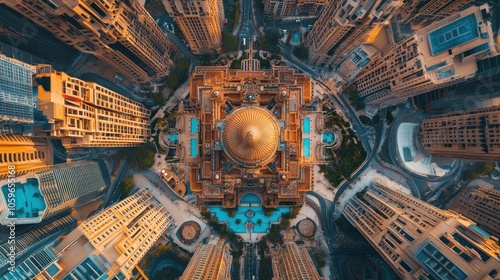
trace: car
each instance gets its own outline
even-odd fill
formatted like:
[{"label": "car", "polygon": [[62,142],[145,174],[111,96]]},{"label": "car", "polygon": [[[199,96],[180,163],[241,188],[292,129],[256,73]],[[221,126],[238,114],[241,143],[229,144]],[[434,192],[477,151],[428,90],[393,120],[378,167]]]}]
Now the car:
[{"label": "car", "polygon": [[300,21],[302,20],[298,19],[294,22],[302,22]]}]

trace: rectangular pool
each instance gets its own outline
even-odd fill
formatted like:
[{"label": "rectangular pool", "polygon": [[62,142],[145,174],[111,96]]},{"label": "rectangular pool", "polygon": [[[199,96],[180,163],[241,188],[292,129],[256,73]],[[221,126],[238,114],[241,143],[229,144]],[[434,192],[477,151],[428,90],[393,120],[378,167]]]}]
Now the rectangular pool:
[{"label": "rectangular pool", "polygon": [[304,118],[303,123],[303,133],[305,134],[309,134],[310,132],[310,123],[311,121],[309,117],[305,117],[307,118]]},{"label": "rectangular pool", "polygon": [[475,14],[470,14],[443,26],[433,31],[428,34],[429,43],[432,56],[439,54],[453,48],[467,43],[479,37],[479,33],[477,20]]},{"label": "rectangular pool", "polygon": [[[277,223],[283,214],[291,211],[290,207],[281,206],[275,209],[269,217],[264,214],[264,209],[260,206],[254,206],[250,207],[246,206],[239,206],[234,216],[235,217],[230,217],[227,211],[220,206],[213,206],[209,207],[209,211],[215,214],[219,222],[224,222],[228,224],[228,227],[236,233],[246,233],[247,229],[245,227],[246,222],[251,222],[254,224],[253,233],[266,233],[270,228],[271,223]],[[247,217],[245,213],[250,209],[254,213],[252,217]]]},{"label": "rectangular pool", "polygon": [[334,134],[331,132],[327,132],[322,135],[322,142],[325,143],[333,143],[334,139]]},{"label": "rectangular pool", "polygon": [[192,119],[191,117],[190,124],[190,130],[191,134],[197,134],[198,132],[198,119],[193,117]]},{"label": "rectangular pool", "polygon": [[311,154],[311,150],[310,143],[311,142],[310,138],[304,138],[303,141],[303,153],[306,158],[309,158]]},{"label": "rectangular pool", "polygon": [[190,153],[191,157],[197,157],[198,155],[198,138],[191,138],[190,143]]}]

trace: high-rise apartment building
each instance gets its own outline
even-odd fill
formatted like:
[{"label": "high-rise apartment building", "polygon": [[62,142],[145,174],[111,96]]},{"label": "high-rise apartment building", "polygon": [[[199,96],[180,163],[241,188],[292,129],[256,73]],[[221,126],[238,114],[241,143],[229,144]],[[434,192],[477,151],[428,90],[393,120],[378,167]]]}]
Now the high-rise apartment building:
[{"label": "high-rise apartment building", "polygon": [[497,53],[491,25],[483,16],[489,13],[489,6],[486,4],[479,7],[475,6],[454,14],[441,21],[432,24],[416,32],[416,34],[403,40],[378,58],[371,61],[361,72],[356,80],[358,89],[366,104],[371,104],[377,107],[383,107],[398,104],[410,97],[436,89],[461,82],[474,76],[478,70],[477,60],[492,56]]},{"label": "high-rise apartment building", "polygon": [[53,158],[52,146],[47,138],[23,136],[11,134],[4,134],[0,133],[0,180],[8,178],[9,170],[15,170],[15,177],[31,172],[43,169],[53,164],[54,159]]},{"label": "high-rise apartment building", "polygon": [[137,146],[147,141],[150,130],[148,123],[150,111],[143,105],[95,83],[83,81],[69,76],[62,72],[56,71],[49,66],[38,67],[36,78],[38,85],[39,110],[47,117],[49,125],[43,130],[47,135],[61,140],[65,149],[76,148],[107,147],[116,147]]},{"label": "high-rise apartment building", "polygon": [[21,123],[29,124],[34,122],[34,104],[33,81],[33,77],[37,68],[30,65],[14,59],[5,56],[0,53],[0,127]]},{"label": "high-rise apartment building", "polygon": [[466,188],[462,190],[452,203],[450,209],[469,218],[479,225],[479,227],[496,237],[500,238],[500,213],[499,209],[500,201],[500,190],[479,187],[470,189]]},{"label": "high-rise apartment building", "polygon": [[327,0],[297,0],[296,2],[295,11],[292,13],[297,16],[319,16],[321,13],[324,7],[328,2]]},{"label": "high-rise apartment building", "polygon": [[477,160],[500,160],[500,120],[500,107],[481,108],[473,110],[453,112],[448,114],[431,117],[423,121],[420,125],[420,140],[425,151],[431,154],[441,156],[461,158],[467,158]]},{"label": "high-rise apartment building", "polygon": [[[55,165],[46,170],[41,171],[31,174],[15,177],[15,186],[12,191],[8,179],[0,181],[0,185],[2,189],[2,195],[0,195],[0,223],[4,225],[14,222],[17,224],[30,224],[39,223],[43,220],[87,203],[99,197],[106,186],[98,163],[90,161],[78,161],[74,162]],[[10,207],[9,194],[13,192],[15,196],[15,207]]]},{"label": "high-rise apartment building", "polygon": [[270,248],[272,263],[273,276],[272,280],[287,280],[302,279],[317,280],[324,279],[320,276],[306,248],[298,245],[294,242],[285,242],[284,244],[278,245],[274,248]]},{"label": "high-rise apartment building", "polygon": [[222,36],[222,32],[224,17],[223,0],[206,0],[198,1],[176,0],[161,0],[170,16],[173,17],[180,28],[194,54],[200,54],[221,51]]},{"label": "high-rise apartment building", "polygon": [[152,195],[149,191],[143,189],[104,210],[81,224],[64,238],[54,249],[60,257],[38,275],[37,279],[128,279],[132,278],[132,272],[143,257],[172,223],[168,212]]},{"label": "high-rise apartment building", "polygon": [[[76,227],[77,221],[71,214],[61,217],[57,217],[34,227],[21,229],[17,228],[15,239],[15,243],[9,242],[11,239],[5,238],[0,246],[0,280],[24,279],[34,279],[35,276],[57,258],[57,253],[55,253],[51,245],[43,248],[47,244],[51,244],[63,235],[65,235]],[[14,270],[10,269],[10,258],[13,251],[15,255],[16,264]]]},{"label": "high-rise apartment building", "polygon": [[420,21],[425,19],[433,21],[437,20],[442,19],[458,11],[465,6],[475,1],[473,0],[441,0],[437,1],[433,0],[415,0],[411,1],[405,1],[405,3],[400,10],[401,22],[407,22],[415,20]]},{"label": "high-rise apartment building", "polygon": [[368,190],[359,193],[348,202],[343,212],[348,221],[358,229],[361,233],[402,279],[500,279],[500,248],[497,244],[498,239],[487,234],[470,220],[453,212],[442,210],[414,197],[381,185],[375,182]]},{"label": "high-rise apartment building", "polygon": [[194,254],[184,272],[179,279],[182,280],[209,280],[213,279],[226,280],[231,280],[231,266],[232,260],[231,251],[229,245],[225,245],[225,241],[218,238],[211,238],[206,245],[199,244]]},{"label": "high-rise apartment building", "polygon": [[292,12],[292,10],[295,6],[296,2],[295,0],[265,0],[264,3],[264,11],[265,15],[267,18],[276,20],[278,19],[282,19],[283,17],[290,16]]},{"label": "high-rise apartment building", "polygon": [[350,0],[344,1],[330,1],[325,7],[323,12],[314,25],[305,42],[309,49],[310,57],[310,61],[313,65],[321,67],[336,66],[340,63],[349,51],[366,40],[371,30],[379,25],[387,25],[387,20],[391,18],[395,10],[402,5],[402,0],[391,0],[387,1],[377,0],[364,0],[360,1]]},{"label": "high-rise apartment building", "polygon": [[121,1],[115,0],[91,1],[43,0],[24,1],[20,0],[2,0],[0,1],[35,23],[53,33],[57,38],[82,52],[92,54],[111,65],[116,71],[137,82],[143,82],[168,75],[173,62],[170,58],[173,52],[177,52],[176,47],[168,40],[159,27],[141,4],[136,0]]}]

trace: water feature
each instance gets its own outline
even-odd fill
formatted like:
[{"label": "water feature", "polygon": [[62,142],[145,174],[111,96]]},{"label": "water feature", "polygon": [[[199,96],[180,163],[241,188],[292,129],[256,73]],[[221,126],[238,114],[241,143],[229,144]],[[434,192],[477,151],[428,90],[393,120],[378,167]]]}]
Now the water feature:
[{"label": "water feature", "polygon": [[198,139],[196,138],[191,138],[190,143],[190,153],[191,157],[197,157],[198,155]]},{"label": "water feature", "polygon": [[169,134],[169,142],[172,144],[178,144],[179,142],[179,135],[176,133],[173,133]]},{"label": "water feature", "polygon": [[304,118],[303,123],[303,133],[305,134],[309,134],[310,132],[310,123],[311,121],[309,117],[305,117],[307,118]]},{"label": "water feature", "polygon": [[197,134],[198,132],[198,119],[193,117],[192,119],[191,117],[190,124],[190,133],[193,134]]},{"label": "water feature", "polygon": [[327,133],[323,133],[322,138],[322,142],[328,144],[330,144],[334,142],[334,136],[333,132],[325,132]]},{"label": "water feature", "polygon": [[[14,216],[10,215],[9,214],[9,218],[25,218],[38,217],[40,211],[44,211],[46,208],[46,204],[44,198],[40,193],[39,184],[38,180],[33,178],[29,178],[26,183],[15,183],[15,207]],[[7,183],[6,185],[2,186],[2,190],[4,197],[5,201],[9,201],[8,200],[9,189]]]},{"label": "water feature", "polygon": [[300,34],[299,32],[295,32],[292,36],[292,43],[298,43],[300,39]]},{"label": "water feature", "polygon": [[235,215],[234,217],[229,217],[227,210],[225,210],[220,206],[213,206],[209,207],[210,212],[214,213],[219,222],[223,222],[227,223],[230,229],[237,233],[246,233],[247,231],[244,225],[248,222],[252,222],[254,226],[252,232],[257,233],[265,233],[270,227],[270,223],[278,222],[282,215],[282,214],[290,212],[291,208],[282,206],[275,209],[269,217],[264,214],[264,208],[262,207],[260,198],[254,194],[246,194],[241,199]]},{"label": "water feature", "polygon": [[310,138],[304,138],[303,141],[303,153],[306,158],[309,158],[311,155],[311,151],[310,142],[311,142]]}]

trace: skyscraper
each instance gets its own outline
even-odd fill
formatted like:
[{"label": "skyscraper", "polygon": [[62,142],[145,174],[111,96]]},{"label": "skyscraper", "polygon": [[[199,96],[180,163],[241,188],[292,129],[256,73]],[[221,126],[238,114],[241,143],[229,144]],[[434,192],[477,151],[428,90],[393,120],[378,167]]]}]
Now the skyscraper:
[{"label": "skyscraper", "polygon": [[98,163],[89,161],[78,161],[74,162],[55,165],[46,170],[22,176],[16,176],[14,192],[15,196],[15,207],[9,207],[9,197],[10,189],[8,180],[1,181],[2,195],[0,195],[0,223],[4,225],[14,222],[17,224],[30,224],[39,223],[43,220],[87,203],[99,197],[106,186],[101,172]]},{"label": "skyscraper", "polygon": [[451,15],[453,13],[459,11],[463,7],[468,4],[474,2],[474,0],[442,0],[438,1],[428,0],[414,0],[412,1],[406,1],[404,5],[401,8],[401,21],[408,22],[414,20],[421,21],[425,19],[432,20],[438,20]]},{"label": "skyscraper", "polygon": [[287,280],[302,279],[317,280],[324,279],[320,276],[306,248],[302,246],[298,246],[295,242],[285,242],[284,244],[278,245],[274,248],[270,248],[272,263],[273,276],[272,280]]},{"label": "skyscraper", "polygon": [[330,1],[325,7],[322,13],[314,25],[307,38],[305,43],[309,47],[310,61],[313,65],[321,67],[337,66],[349,51],[366,40],[371,29],[378,25],[385,25],[397,8],[401,6],[402,0],[391,0],[387,1],[377,0],[364,0],[360,1],[350,0],[345,1]]},{"label": "skyscraper", "polygon": [[36,70],[36,67],[30,65],[14,59],[5,56],[0,53],[0,126],[9,125],[19,123],[24,123],[29,124],[34,122],[34,116],[33,112],[34,108],[33,84],[33,76]]},{"label": "skyscraper", "polygon": [[477,160],[500,160],[500,133],[500,107],[481,108],[473,110],[453,112],[444,115],[434,116],[422,121],[420,125],[420,140],[425,151],[431,154],[440,156],[460,158],[467,158]]},{"label": "skyscraper", "polygon": [[222,32],[224,17],[224,10],[222,0],[206,0],[198,1],[176,0],[161,0],[170,16],[173,17],[180,28],[194,54],[200,54],[221,51],[222,36]]},{"label": "skyscraper", "polygon": [[265,15],[267,18],[276,20],[278,19],[282,19],[283,17],[290,16],[292,12],[292,10],[295,6],[296,2],[295,0],[264,0],[264,11]]},{"label": "skyscraper", "polygon": [[414,197],[374,182],[368,190],[359,193],[348,202],[343,212],[344,216],[350,221],[389,264],[402,279],[500,279],[499,269],[500,265],[500,248],[497,244],[498,238],[491,237],[470,220],[462,216],[449,211],[442,210]]},{"label": "skyscraper", "polygon": [[500,214],[499,210],[500,200],[500,190],[478,187],[470,189],[464,188],[455,199],[451,205],[450,209],[458,213],[463,215],[472,220],[489,233],[496,237],[500,238]]},{"label": "skyscraper", "polygon": [[180,280],[209,280],[214,279],[223,280],[227,280],[231,279],[231,266],[232,260],[231,251],[229,245],[224,245],[225,241],[217,238],[211,238],[207,245],[198,244],[195,252],[184,272],[180,278]]},{"label": "skyscraper", "polygon": [[4,134],[0,133],[0,179],[7,179],[10,170],[15,170],[15,176],[20,176],[29,172],[32,172],[46,168],[53,164],[53,154],[51,145],[48,139],[43,137],[33,137],[10,134]]},{"label": "skyscraper", "polygon": [[450,85],[455,84],[474,77],[478,69],[477,60],[496,55],[496,50],[491,25],[483,16],[489,13],[489,6],[486,4],[479,7],[475,6],[454,14],[441,21],[432,24],[418,31],[414,35],[404,39],[381,56],[371,61],[361,72],[356,80],[358,89],[366,104],[371,104],[377,107],[383,107],[400,103],[413,96]]},{"label": "skyscraper", "polygon": [[134,101],[95,83],[83,81],[69,76],[65,73],[57,71],[48,66],[38,67],[36,78],[38,85],[38,92],[39,108],[48,119],[49,127],[44,129],[46,135],[62,140],[62,144],[66,149],[75,148],[106,147],[116,147],[137,146],[147,141],[150,129],[148,123],[150,112],[145,106],[138,102]]},{"label": "skyscraper", "polygon": [[37,279],[130,279],[134,268],[170,225],[171,221],[168,211],[157,201],[153,197],[149,191],[142,189],[121,201],[107,208],[98,214],[87,220],[70,233],[54,248],[60,257],[39,274]]},{"label": "skyscraper", "polygon": [[90,1],[46,0],[23,1],[19,0],[2,0],[3,3],[54,34],[57,38],[82,52],[92,54],[111,65],[116,71],[137,82],[143,82],[168,75],[173,62],[170,58],[171,53],[177,52],[176,48],[165,36],[159,27],[140,3],[136,0],[121,1],[115,0]]}]

